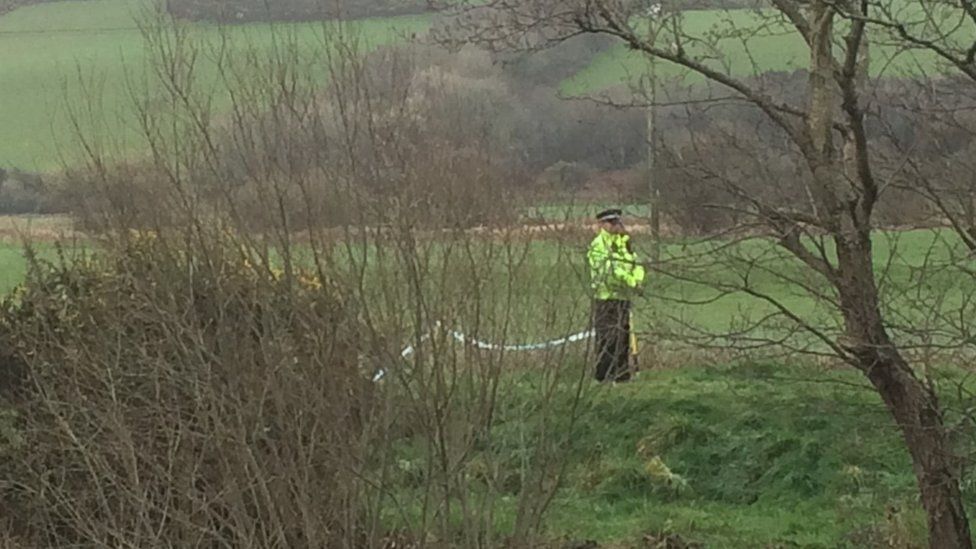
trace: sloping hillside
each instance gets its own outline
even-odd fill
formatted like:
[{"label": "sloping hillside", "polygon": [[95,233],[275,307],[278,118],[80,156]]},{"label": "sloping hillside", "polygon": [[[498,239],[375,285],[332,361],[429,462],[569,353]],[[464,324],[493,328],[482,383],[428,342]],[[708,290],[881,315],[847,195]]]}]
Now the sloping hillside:
[{"label": "sloping hillside", "polygon": [[[68,114],[70,108],[82,114],[93,108],[92,116],[83,115],[86,133],[103,139],[102,144],[111,151],[124,152],[143,150],[132,109],[131,85],[141,81],[149,62],[137,22],[145,13],[150,0],[69,0],[24,6],[0,17],[0,105],[4,114],[0,118],[0,167],[36,171],[49,171],[74,162],[79,149]],[[372,46],[397,41],[410,32],[420,32],[430,24],[426,16],[373,19],[355,25]],[[234,48],[271,43],[271,25],[245,25],[233,35]],[[296,24],[290,29],[295,39],[313,49],[320,43],[322,27],[316,23]],[[205,40],[220,38],[220,31],[212,25],[193,25],[194,36]],[[197,76],[203,86],[216,80],[216,72],[211,64],[201,63]]]}]

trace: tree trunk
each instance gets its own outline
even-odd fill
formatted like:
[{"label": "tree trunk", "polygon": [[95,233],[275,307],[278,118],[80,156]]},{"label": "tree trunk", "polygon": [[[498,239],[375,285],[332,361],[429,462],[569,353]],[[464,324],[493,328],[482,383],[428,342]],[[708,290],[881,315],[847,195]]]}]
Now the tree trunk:
[{"label": "tree trunk", "polygon": [[[835,60],[832,53],[834,6],[825,0],[817,0],[810,5],[811,37],[810,108],[807,123],[809,138],[804,152],[816,182],[812,190],[824,225],[832,234],[837,248],[837,266],[830,276],[838,292],[846,331],[844,344],[859,369],[867,376],[882,398],[901,431],[911,456],[923,506],[927,514],[930,546],[934,549],[970,549],[972,545],[968,522],[962,502],[957,461],[953,455],[936,394],[918,378],[889,336],[881,311],[873,264],[870,217],[877,196],[872,182],[866,180],[856,166],[857,155],[868,154],[849,134],[845,145],[849,162],[837,158],[834,144]],[[860,193],[854,191],[848,181],[858,181],[861,185]],[[860,47],[855,42],[848,47]],[[843,177],[846,166],[849,173]]]},{"label": "tree trunk", "polygon": [[857,365],[875,387],[898,426],[911,456],[923,506],[928,518],[929,544],[933,549],[968,549],[973,547],[968,521],[961,497],[958,460],[953,451],[946,431],[938,398],[932,389],[920,380],[890,338],[882,319],[871,259],[870,232],[858,230],[858,235],[850,241],[838,239],[838,259],[843,271],[840,290],[847,335],[847,347],[856,359]]},{"label": "tree trunk", "polygon": [[962,502],[957,463],[946,433],[936,395],[918,379],[894,347],[866,349],[858,357],[867,376],[878,391],[899,426],[911,456],[923,506],[928,516],[929,543],[932,548],[944,549],[971,548],[972,543],[968,521]]}]

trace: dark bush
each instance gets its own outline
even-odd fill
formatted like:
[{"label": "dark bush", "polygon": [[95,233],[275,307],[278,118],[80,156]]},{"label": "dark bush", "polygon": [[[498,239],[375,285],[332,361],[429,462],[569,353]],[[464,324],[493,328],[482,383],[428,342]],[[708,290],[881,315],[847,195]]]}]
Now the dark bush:
[{"label": "dark bush", "polygon": [[23,287],[4,301],[0,318],[0,346],[26,362],[30,379],[18,406],[24,446],[14,467],[18,486],[0,485],[0,504],[18,524],[35,535],[37,546],[130,545],[149,547],[162,538],[175,545],[269,547],[278,542],[291,547],[327,547],[358,537],[358,499],[347,468],[361,461],[358,451],[370,405],[367,378],[360,373],[355,316],[318,276],[300,275],[290,278],[263,268],[235,243],[215,238],[188,250],[160,237],[133,238],[95,259],[66,258],[51,264],[36,262]]},{"label": "dark bush", "polygon": [[547,189],[555,191],[572,193],[581,191],[593,175],[593,169],[585,164],[560,161],[547,168],[539,177],[536,183]]},{"label": "dark bush", "polygon": [[29,214],[54,213],[54,202],[43,179],[40,175],[27,173],[14,169],[9,171],[0,169],[0,214]]}]

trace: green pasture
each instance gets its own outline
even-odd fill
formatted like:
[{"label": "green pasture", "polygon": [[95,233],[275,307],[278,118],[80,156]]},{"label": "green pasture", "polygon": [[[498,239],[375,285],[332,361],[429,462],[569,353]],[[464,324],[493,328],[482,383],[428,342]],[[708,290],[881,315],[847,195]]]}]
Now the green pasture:
[{"label": "green pasture", "polygon": [[[26,6],[0,17],[0,129],[0,166],[32,170],[51,170],[76,160],[80,150],[68,113],[77,113],[83,129],[111,152],[142,151],[132,107],[132,94],[141,97],[152,92],[152,79],[147,80],[148,56],[139,23],[148,20],[151,0],[75,0]],[[306,23],[302,24],[248,24],[226,30],[203,24],[188,25],[193,39],[203,45],[196,76],[200,86],[211,88],[217,108],[227,99],[220,89],[211,55],[222,40],[232,53],[249,47],[270,48],[275,42],[305,44],[310,52],[321,46],[331,34],[338,32],[340,23]],[[425,29],[430,21],[425,16],[365,20],[343,24],[343,31],[361,38],[365,48],[401,39],[406,34]]]},{"label": "green pasture", "polygon": [[[711,69],[737,77],[751,76],[774,71],[791,71],[809,67],[809,49],[804,41],[775,10],[744,10],[692,10],[682,14],[683,31],[686,38],[683,47],[691,56]],[[561,93],[571,96],[591,94],[616,86],[639,83],[650,71],[647,57],[622,45],[618,45],[599,55],[585,68],[562,84]],[[876,30],[871,36],[875,39],[870,50],[870,70],[873,75],[904,76],[923,72],[931,74],[939,71],[940,65],[936,56],[928,52],[907,50],[889,43],[888,36]],[[667,61],[658,61],[656,68],[658,81],[698,85],[704,78]],[[969,21],[958,25],[946,19],[945,39],[964,41],[976,35],[976,30]],[[914,9],[912,0],[900,0],[905,4],[897,13],[907,21],[918,20],[906,14]],[[659,34],[659,46],[671,48],[666,32]],[[633,24],[645,28],[646,21],[635,20]]]},{"label": "green pasture", "polygon": [[[518,344],[579,332],[588,324],[589,294],[585,250],[590,236],[581,232],[566,238],[536,238],[509,241],[448,239],[418,244],[416,250],[428,296],[447,297],[439,305],[446,320],[487,339]],[[635,327],[644,334],[684,332],[719,333],[738,330],[777,312],[775,305],[744,290],[767,296],[818,327],[840,329],[833,305],[814,298],[796,283],[827,292],[826,282],[768,239],[755,238],[736,243],[692,240],[670,241],[663,246],[661,266],[649,273],[644,295],[635,298]],[[940,322],[967,313],[976,285],[976,280],[956,267],[976,268],[976,260],[967,257],[961,242],[948,230],[875,233],[875,265],[887,312],[895,327]],[[394,316],[411,294],[400,286],[406,282],[401,266],[390,249],[374,247],[365,252],[359,243],[336,247],[336,264],[354,266],[351,275],[365,262],[368,288],[376,289],[376,306]],[[11,289],[23,276],[25,261],[20,245],[0,244],[0,292]],[[752,335],[778,334],[792,326],[781,317],[772,317]],[[650,237],[640,234],[633,236],[638,252],[645,260],[650,256]]]},{"label": "green pasture", "polygon": [[24,257],[22,247],[15,245],[0,243],[0,295],[4,294],[8,292],[21,282],[24,276],[26,267],[26,261]]},{"label": "green pasture", "polygon": [[[636,298],[635,322],[638,330],[645,333],[698,331],[719,333],[742,328],[779,311],[774,304],[748,292],[768,296],[815,326],[841,329],[834,306],[812,296],[797,283],[828,293],[827,282],[768,239],[754,238],[737,243],[689,240],[664,244],[661,265],[649,273],[644,295]],[[512,337],[523,340],[554,335],[586,326],[588,311],[588,283],[584,252],[588,242],[585,234],[571,241],[540,240],[493,247],[511,246],[514,260],[500,259],[492,273],[483,275],[496,295],[505,296],[494,315],[508,319],[507,327]],[[976,289],[976,279],[954,268],[960,264],[976,268],[976,261],[966,258],[966,250],[950,231],[879,232],[875,236],[874,262],[885,305],[894,324],[913,324],[939,321],[931,316],[959,314],[969,308],[969,298]],[[778,333],[793,325],[783,317],[771,318],[754,335]],[[640,256],[650,258],[650,237],[638,234],[633,237]],[[558,333],[539,333],[540,325]],[[942,300],[933,308],[934,298]],[[828,256],[834,255],[828,244]]]}]

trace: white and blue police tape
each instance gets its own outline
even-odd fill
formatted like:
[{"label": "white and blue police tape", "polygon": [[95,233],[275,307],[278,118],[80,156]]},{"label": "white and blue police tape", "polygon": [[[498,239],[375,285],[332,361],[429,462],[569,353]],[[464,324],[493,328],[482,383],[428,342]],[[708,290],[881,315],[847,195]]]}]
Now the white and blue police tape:
[{"label": "white and blue police tape", "polygon": [[[525,352],[536,351],[559,347],[570,344],[588,340],[595,337],[595,330],[588,330],[557,339],[535,343],[511,345],[507,344],[496,344],[475,339],[459,331],[451,330],[446,333],[458,343],[469,345],[481,350],[502,350],[508,352]],[[416,348],[412,345],[408,345],[401,353],[401,357],[405,359],[416,353]],[[382,380],[388,372],[384,369],[377,372],[373,378],[374,382]],[[424,342],[430,339],[432,334],[428,332],[421,337],[418,343]],[[434,325],[439,328],[439,322]]]}]

